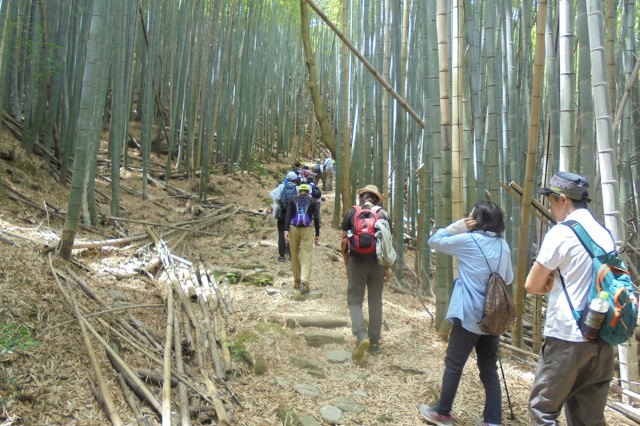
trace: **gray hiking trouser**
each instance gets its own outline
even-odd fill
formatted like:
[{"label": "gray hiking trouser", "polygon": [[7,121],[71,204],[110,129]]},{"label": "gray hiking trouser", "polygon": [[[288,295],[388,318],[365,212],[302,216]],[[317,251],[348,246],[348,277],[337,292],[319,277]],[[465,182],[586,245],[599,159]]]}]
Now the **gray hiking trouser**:
[{"label": "gray hiking trouser", "polygon": [[606,426],[604,414],[614,363],[614,347],[602,342],[569,342],[547,336],[539,360],[529,402],[529,411],[532,425],[557,425],[563,405],[568,426],[591,425]]},{"label": "gray hiking trouser", "polygon": [[[348,266],[348,278],[347,301],[351,319],[353,335],[360,341],[368,337],[372,341],[376,342],[380,339],[382,320],[382,296],[384,285],[384,278],[386,267],[379,264],[375,257],[372,259],[360,258],[356,256],[350,256]],[[363,306],[365,290],[367,291],[369,318],[368,335],[364,323]]]}]

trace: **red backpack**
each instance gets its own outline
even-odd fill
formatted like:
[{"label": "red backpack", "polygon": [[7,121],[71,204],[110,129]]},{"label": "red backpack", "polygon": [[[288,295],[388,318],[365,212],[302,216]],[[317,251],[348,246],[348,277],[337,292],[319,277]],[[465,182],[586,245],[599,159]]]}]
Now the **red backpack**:
[{"label": "red backpack", "polygon": [[353,242],[351,245],[351,251],[360,254],[371,254],[376,253],[375,236],[376,229],[374,225],[378,219],[377,211],[382,208],[378,206],[375,206],[371,209],[356,205],[354,206],[355,212],[353,222]]}]

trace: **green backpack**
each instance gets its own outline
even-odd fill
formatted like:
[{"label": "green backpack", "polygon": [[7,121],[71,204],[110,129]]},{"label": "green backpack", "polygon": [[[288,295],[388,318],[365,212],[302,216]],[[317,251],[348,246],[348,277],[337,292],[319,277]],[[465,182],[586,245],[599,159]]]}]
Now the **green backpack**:
[{"label": "green backpack", "polygon": [[[588,304],[604,290],[610,294],[610,305],[598,337],[610,345],[616,345],[624,343],[632,337],[637,324],[638,306],[637,299],[631,278],[624,262],[615,250],[608,253],[593,241],[582,225],[575,221],[571,220],[562,223],[572,229],[593,260],[593,277],[588,299]],[[560,275],[564,291],[579,328],[588,309],[581,311],[576,311],[570,301],[562,275]]]}]

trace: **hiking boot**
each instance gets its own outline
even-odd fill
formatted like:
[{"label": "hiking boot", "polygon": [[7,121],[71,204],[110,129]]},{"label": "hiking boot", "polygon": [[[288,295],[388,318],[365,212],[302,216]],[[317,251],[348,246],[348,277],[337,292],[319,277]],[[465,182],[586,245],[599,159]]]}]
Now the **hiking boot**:
[{"label": "hiking boot", "polygon": [[368,349],[370,354],[376,354],[380,352],[380,346],[378,342],[372,340]]},{"label": "hiking boot", "polygon": [[356,347],[352,353],[352,360],[356,361],[360,361],[362,360],[364,356],[366,351],[369,349],[370,345],[370,341],[367,339],[363,339],[363,340],[356,343]]},{"label": "hiking boot", "polygon": [[426,404],[420,404],[418,408],[420,413],[427,423],[438,426],[449,426],[453,425],[451,416],[445,416],[440,414],[432,407]]},{"label": "hiking boot", "polygon": [[279,256],[278,259],[278,261],[283,262],[287,261],[286,260],[284,256]]},{"label": "hiking boot", "polygon": [[310,286],[308,282],[303,282],[302,284],[302,288],[301,292],[304,293],[309,293],[310,291]]},{"label": "hiking boot", "polygon": [[293,286],[294,289],[299,289],[300,286],[300,282],[294,281]]}]

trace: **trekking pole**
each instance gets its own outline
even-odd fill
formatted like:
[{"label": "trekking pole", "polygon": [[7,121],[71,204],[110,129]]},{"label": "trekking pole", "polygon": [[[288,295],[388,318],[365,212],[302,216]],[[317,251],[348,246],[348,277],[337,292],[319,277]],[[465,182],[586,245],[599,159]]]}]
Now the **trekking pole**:
[{"label": "trekking pole", "polygon": [[502,375],[505,389],[508,401],[510,412],[510,419],[513,420],[515,419],[508,389],[505,375],[501,359],[501,358],[498,354],[498,358]]}]

